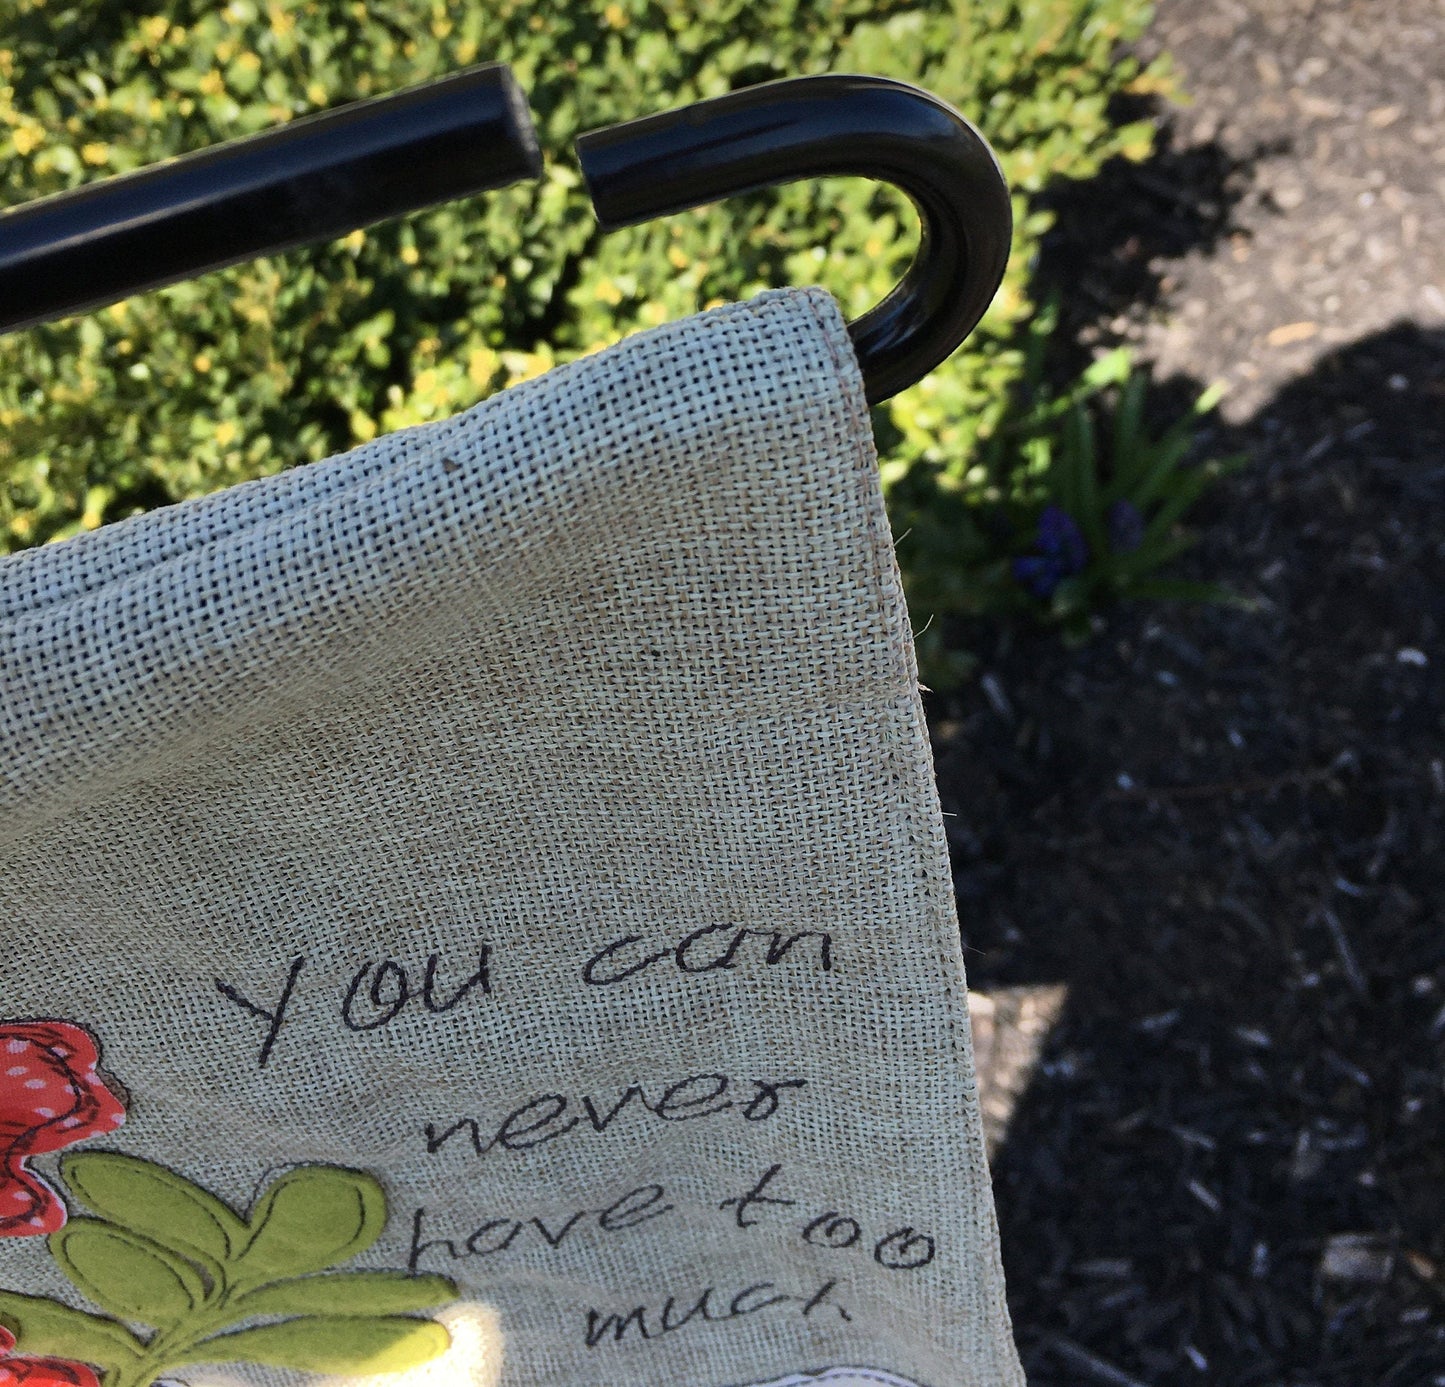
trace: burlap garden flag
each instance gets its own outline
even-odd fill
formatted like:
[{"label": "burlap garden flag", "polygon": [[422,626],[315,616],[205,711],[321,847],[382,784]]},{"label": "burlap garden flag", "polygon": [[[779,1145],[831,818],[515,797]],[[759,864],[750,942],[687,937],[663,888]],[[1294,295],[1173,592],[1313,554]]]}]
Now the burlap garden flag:
[{"label": "burlap garden flag", "polygon": [[372,1376],[409,1387],[739,1387],[753,1383],[1005,1387],[1022,1381],[1008,1327],[974,1083],[957,926],[912,652],[857,365],[837,305],[821,291],[782,291],[661,328],[503,393],[455,419],[383,437],[348,454],[13,557],[0,565],[0,971],[0,1381],[111,1386],[326,1383]]}]

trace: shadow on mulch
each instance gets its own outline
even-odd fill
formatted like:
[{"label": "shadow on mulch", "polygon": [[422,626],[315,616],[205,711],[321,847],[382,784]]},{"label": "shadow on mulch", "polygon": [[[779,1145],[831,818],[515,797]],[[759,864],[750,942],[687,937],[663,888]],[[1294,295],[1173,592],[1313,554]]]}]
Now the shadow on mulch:
[{"label": "shadow on mulch", "polygon": [[1445,949],[1437,908],[1445,896],[1445,683],[1439,676],[1445,583],[1445,335],[1403,324],[1327,357],[1239,429],[1216,428],[1207,448],[1252,456],[1201,517],[1192,575],[1222,579],[1258,602],[1255,610],[1163,608],[1118,612],[1093,644],[1070,652],[1048,636],[975,632],[981,678],[930,709],[972,987],[1064,982],[1069,998],[993,1168],[1015,1326],[1032,1386],[1231,1383],[1243,1387],[1414,1387],[1445,1382]]},{"label": "shadow on mulch", "polygon": [[1243,156],[1233,155],[1216,141],[1181,146],[1170,121],[1155,98],[1117,100],[1109,112],[1116,125],[1150,118],[1160,126],[1153,154],[1141,163],[1113,158],[1088,182],[1061,184],[1040,196],[1039,206],[1054,213],[1056,221],[1041,243],[1037,282],[1062,290],[1060,337],[1069,343],[1087,342],[1107,320],[1122,310],[1150,309],[1159,303],[1169,287],[1159,264],[1195,250],[1211,252],[1232,236],[1246,234],[1233,211],[1249,194],[1258,162],[1281,151],[1279,143],[1260,143]]}]

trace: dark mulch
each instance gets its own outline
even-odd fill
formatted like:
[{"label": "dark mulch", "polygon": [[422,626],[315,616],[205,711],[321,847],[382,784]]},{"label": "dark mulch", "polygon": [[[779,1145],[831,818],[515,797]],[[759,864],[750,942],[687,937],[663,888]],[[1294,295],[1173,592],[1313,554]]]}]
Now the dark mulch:
[{"label": "dark mulch", "polygon": [[1076,651],[1029,632],[964,632],[982,661],[979,678],[931,707],[972,986],[1066,984],[1067,1002],[993,1166],[1016,1329],[1033,1386],[1221,1383],[1255,1387],[1416,1387],[1445,1383],[1445,686],[1445,220],[1437,210],[1445,179],[1445,11],[1433,0],[1168,0],[1148,41],[1174,52],[1196,104],[1162,114],[1164,149],[1142,170],[1117,170],[1068,199],[1043,272],[1085,290],[1074,324],[1086,340],[1135,339],[1186,394],[1222,374],[1239,388],[1206,446],[1252,457],[1207,509],[1189,568],[1258,600],[1257,610],[1152,608],[1115,613],[1094,643]]}]

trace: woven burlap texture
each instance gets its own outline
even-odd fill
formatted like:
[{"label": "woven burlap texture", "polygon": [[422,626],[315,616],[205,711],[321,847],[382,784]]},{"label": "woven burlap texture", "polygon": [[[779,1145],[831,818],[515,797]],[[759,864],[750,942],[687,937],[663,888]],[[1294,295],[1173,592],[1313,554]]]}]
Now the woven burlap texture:
[{"label": "woven burlap texture", "polygon": [[[489,1387],[729,1387],[858,1364],[932,1387],[1009,1387],[1022,1382],[1008,1323],[972,1064],[958,927],[913,654],[858,367],[837,304],[821,290],[783,290],[652,330],[496,396],[456,418],[383,437],[342,456],[129,520],[0,562],[0,916],[7,924],[3,1016],[65,1019],[90,1029],[129,1108],[124,1127],[87,1145],[162,1162],[244,1211],[264,1182],[303,1162],[353,1167],[381,1177],[390,1214],[383,1237],[346,1268],[413,1269],[455,1279],[454,1349],[415,1379]],[[0,1238],[0,1286],[84,1304],[34,1237]],[[237,1365],[186,1370],[188,1383],[298,1383],[306,1374]],[[487,948],[487,981],[442,1010]],[[289,977],[292,988],[275,1034],[238,996],[274,1013]]]}]

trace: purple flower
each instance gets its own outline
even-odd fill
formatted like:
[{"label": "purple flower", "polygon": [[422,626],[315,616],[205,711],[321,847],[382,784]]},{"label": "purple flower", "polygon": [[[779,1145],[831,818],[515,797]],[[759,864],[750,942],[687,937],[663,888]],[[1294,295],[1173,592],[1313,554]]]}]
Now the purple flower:
[{"label": "purple flower", "polygon": [[1041,556],[1027,556],[1015,559],[1013,563],[1013,573],[1016,579],[1037,597],[1047,600],[1053,593],[1064,575],[1056,558]]},{"label": "purple flower", "polygon": [[1088,548],[1079,526],[1067,512],[1054,504],[1044,508],[1039,517],[1036,546],[1040,553],[1017,558],[1012,567],[1014,578],[1041,599],[1049,599],[1063,579],[1083,571],[1088,561]]},{"label": "purple flower", "polygon": [[1047,505],[1041,513],[1038,524],[1038,547],[1044,554],[1058,559],[1064,577],[1081,572],[1088,562],[1088,549],[1079,526],[1067,512],[1055,505]]},{"label": "purple flower", "polygon": [[1126,553],[1137,549],[1142,542],[1144,531],[1144,519],[1138,508],[1127,500],[1121,499],[1111,504],[1107,513],[1106,522],[1111,550],[1116,553]]}]

